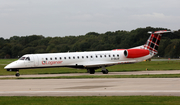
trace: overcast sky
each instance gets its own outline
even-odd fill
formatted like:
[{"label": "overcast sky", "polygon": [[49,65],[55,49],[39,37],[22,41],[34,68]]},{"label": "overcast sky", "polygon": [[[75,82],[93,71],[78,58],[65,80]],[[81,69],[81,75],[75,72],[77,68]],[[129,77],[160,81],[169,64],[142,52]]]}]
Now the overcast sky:
[{"label": "overcast sky", "polygon": [[57,36],[84,35],[89,32],[93,32],[104,33],[108,31],[126,30],[129,31],[137,28],[150,26],[155,27],[159,27],[168,28],[172,30],[176,30],[180,29],[180,0],[0,0],[0,37],[7,38],[14,36],[23,36],[36,34],[37,35],[42,35],[46,37],[49,36],[53,37]]}]

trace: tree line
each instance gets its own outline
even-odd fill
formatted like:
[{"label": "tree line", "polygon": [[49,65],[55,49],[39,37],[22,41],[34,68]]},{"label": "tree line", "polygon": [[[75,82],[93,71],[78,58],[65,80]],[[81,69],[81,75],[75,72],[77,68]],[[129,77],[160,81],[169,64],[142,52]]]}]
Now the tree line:
[{"label": "tree line", "polygon": [[[67,52],[94,51],[106,50],[119,49],[125,49],[130,48],[144,44],[145,44],[150,35],[149,36],[148,31],[152,31],[152,32],[160,30],[169,30],[165,28],[159,28],[147,27],[145,28],[139,28],[130,31],[120,30],[113,32],[109,31],[105,33],[90,32],[84,35],[75,36],[55,37],[45,37],[42,35],[38,35],[18,36],[14,36],[7,39],[0,37],[0,58],[16,58],[20,57],[25,54],[47,53]],[[158,55],[157,56],[169,58],[179,58],[180,56],[180,30],[170,33],[166,34],[162,37],[158,51]]]}]

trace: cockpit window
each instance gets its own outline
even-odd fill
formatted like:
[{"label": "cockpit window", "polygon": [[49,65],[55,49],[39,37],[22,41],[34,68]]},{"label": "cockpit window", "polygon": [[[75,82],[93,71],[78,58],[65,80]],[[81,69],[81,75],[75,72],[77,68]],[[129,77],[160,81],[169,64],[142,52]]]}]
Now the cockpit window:
[{"label": "cockpit window", "polygon": [[28,57],[26,57],[26,60],[30,61],[30,58]]},{"label": "cockpit window", "polygon": [[22,57],[18,60],[26,60],[30,61],[30,58],[28,57]]},{"label": "cockpit window", "polygon": [[22,57],[18,60],[24,60],[25,58],[26,57]]}]

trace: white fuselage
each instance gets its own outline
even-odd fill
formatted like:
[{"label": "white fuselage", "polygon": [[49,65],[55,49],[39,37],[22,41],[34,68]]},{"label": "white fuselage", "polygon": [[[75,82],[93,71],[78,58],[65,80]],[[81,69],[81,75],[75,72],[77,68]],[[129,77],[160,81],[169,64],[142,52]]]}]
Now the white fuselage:
[{"label": "white fuselage", "polygon": [[139,62],[152,57],[153,56],[149,54],[149,55],[137,58],[126,58],[124,55],[124,51],[123,49],[121,50],[103,51],[82,52],[76,52],[60,53],[56,53],[38,54],[27,54],[23,56],[18,60],[11,63],[4,68],[7,69],[22,69],[37,68],[56,67],[66,67],[83,68],[87,68],[85,69],[92,68],[99,68],[103,66],[107,67],[108,66],[119,64],[122,64]]}]

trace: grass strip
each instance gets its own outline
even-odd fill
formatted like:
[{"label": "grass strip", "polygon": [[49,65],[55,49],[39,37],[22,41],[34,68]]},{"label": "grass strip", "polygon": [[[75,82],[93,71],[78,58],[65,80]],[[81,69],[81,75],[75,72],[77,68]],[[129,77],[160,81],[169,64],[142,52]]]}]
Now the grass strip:
[{"label": "grass strip", "polygon": [[66,97],[34,97],[18,96],[20,97],[15,96],[9,97],[9,96],[7,97],[0,97],[0,104],[3,105],[121,105],[119,104],[124,105],[180,105],[180,97],[176,96],[84,96]]}]

